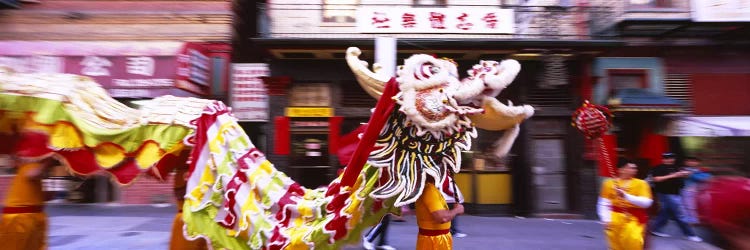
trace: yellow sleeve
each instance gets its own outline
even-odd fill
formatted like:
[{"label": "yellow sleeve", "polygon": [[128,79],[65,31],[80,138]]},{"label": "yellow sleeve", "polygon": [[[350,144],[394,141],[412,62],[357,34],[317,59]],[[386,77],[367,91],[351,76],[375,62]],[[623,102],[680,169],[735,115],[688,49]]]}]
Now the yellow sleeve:
[{"label": "yellow sleeve", "polygon": [[600,193],[600,197],[607,199],[612,200],[616,197],[613,185],[613,181],[612,179],[608,179],[603,182],[602,187]]},{"label": "yellow sleeve", "polygon": [[422,202],[431,213],[442,210],[447,210],[449,209],[444,199],[437,188],[431,183],[426,183],[425,187],[421,196],[419,199],[423,201]]},{"label": "yellow sleeve", "polygon": [[638,196],[641,197],[646,197],[650,199],[652,199],[651,189],[647,182],[643,180],[637,179],[637,184],[633,191],[632,195]]}]

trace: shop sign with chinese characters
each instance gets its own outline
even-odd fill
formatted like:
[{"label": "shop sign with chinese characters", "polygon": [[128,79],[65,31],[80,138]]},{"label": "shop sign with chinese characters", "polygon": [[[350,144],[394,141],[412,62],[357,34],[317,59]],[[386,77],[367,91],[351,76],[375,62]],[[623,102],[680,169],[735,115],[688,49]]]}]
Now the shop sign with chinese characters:
[{"label": "shop sign with chinese characters", "polygon": [[124,42],[48,41],[0,41],[0,66],[7,66],[20,73],[64,73],[81,75],[90,77],[108,91],[111,96],[126,98],[151,98],[163,95],[194,96],[202,96],[208,94],[212,66],[210,58],[206,56],[206,51],[200,44],[180,42]]},{"label": "shop sign with chinese characters", "polygon": [[210,59],[204,52],[199,50],[200,46],[189,44],[184,53],[178,56],[178,60],[179,66],[177,74],[179,78],[191,81],[205,87],[210,87],[210,83],[211,63]]},{"label": "shop sign with chinese characters", "polygon": [[176,62],[173,56],[105,56],[91,55],[89,56],[32,56],[10,57],[0,57],[0,65],[9,65],[18,72],[27,73],[65,73],[76,74],[90,77],[103,86],[114,97],[128,97],[132,98],[153,97],[155,93],[149,89],[164,89],[173,88],[175,81]]},{"label": "shop sign with chinese characters", "polygon": [[117,56],[113,57],[101,56],[85,56],[81,57],[66,57],[66,64],[66,71],[75,72],[78,74],[92,77],[106,88],[151,88],[170,87],[174,85],[175,65],[174,57],[170,56],[163,56],[159,57],[153,56]]},{"label": "shop sign with chinese characters", "polygon": [[261,63],[243,63],[232,65],[232,75],[230,93],[230,103],[235,117],[241,121],[264,122],[269,120],[268,92],[263,82],[262,77],[266,77],[270,75],[270,71],[267,64]]},{"label": "shop sign with chinese characters", "polygon": [[510,9],[464,8],[381,8],[363,7],[358,9],[357,17],[357,31],[363,33],[497,33],[510,34],[514,33],[514,12]]}]

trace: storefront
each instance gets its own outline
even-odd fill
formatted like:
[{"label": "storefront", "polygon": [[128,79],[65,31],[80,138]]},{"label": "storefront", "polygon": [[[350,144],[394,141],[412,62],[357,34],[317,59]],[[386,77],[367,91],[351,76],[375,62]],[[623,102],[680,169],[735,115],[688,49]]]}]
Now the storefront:
[{"label": "storefront", "polygon": [[[594,71],[599,80],[593,90],[593,100],[598,104],[607,106],[614,114],[613,128],[603,136],[610,155],[614,161],[619,156],[626,157],[636,162],[639,167],[639,178],[646,177],[651,167],[661,163],[661,153],[665,152],[670,150],[669,141],[658,132],[663,126],[663,120],[666,115],[683,112],[687,106],[686,102],[665,96],[665,84],[664,75],[665,67],[661,58],[653,57],[608,57],[596,59],[594,66]],[[599,164],[599,176],[610,176],[609,167],[604,164]]]},{"label": "storefront", "polygon": [[704,164],[709,167],[731,171],[736,171],[743,175],[750,173],[750,135],[749,131],[750,99],[748,95],[750,91],[750,70],[747,66],[750,61],[750,54],[741,46],[728,46],[724,47],[696,48],[692,50],[683,48],[673,49],[673,53],[664,58],[671,75],[676,76],[682,76],[689,85],[691,93],[690,98],[692,109],[692,113],[679,116],[670,117],[665,134],[677,145],[684,155],[691,155],[701,158]]},{"label": "storefront", "polygon": [[335,115],[335,110],[331,105],[331,97],[329,93],[328,85],[322,84],[293,85],[290,95],[289,105],[284,110],[284,116],[275,116],[274,131],[274,153],[278,155],[288,155],[288,163],[284,171],[296,181],[308,188],[315,188],[326,185],[336,178],[338,167],[335,156],[338,152],[338,145],[341,134],[340,130],[343,117]]},{"label": "storefront", "polygon": [[744,175],[750,174],[750,137],[750,116],[677,116],[669,118],[664,134],[679,143],[679,155],[699,157],[704,165],[712,168],[716,171]]}]

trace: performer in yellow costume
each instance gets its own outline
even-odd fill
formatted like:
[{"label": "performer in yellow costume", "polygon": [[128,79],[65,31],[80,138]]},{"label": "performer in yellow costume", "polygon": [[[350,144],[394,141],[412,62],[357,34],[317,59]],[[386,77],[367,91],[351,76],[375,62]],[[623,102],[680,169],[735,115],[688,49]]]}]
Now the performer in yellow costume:
[{"label": "performer in yellow costume", "polygon": [[44,173],[47,169],[55,165],[56,161],[51,157],[38,162],[29,162],[20,164],[8,190],[2,211],[2,220],[0,220],[0,242],[2,242],[2,249],[13,250],[28,250],[47,249],[47,244],[46,239],[48,224],[47,215],[43,212],[44,204],[44,195],[41,180]]},{"label": "performer in yellow costume", "polygon": [[605,223],[606,227],[605,232],[610,250],[628,250],[643,249],[645,228],[648,219],[646,208],[650,207],[653,201],[649,184],[643,180],[634,178],[638,170],[636,164],[624,159],[619,159],[617,167],[617,178],[606,180],[602,186],[597,209],[601,221]]},{"label": "performer in yellow costume", "polygon": [[415,205],[417,222],[419,229],[417,239],[416,250],[452,249],[452,237],[450,233],[451,221],[454,217],[464,212],[464,208],[461,204],[457,204],[453,209],[449,209],[445,200],[440,192],[432,182],[426,183],[422,194],[417,200]]},{"label": "performer in yellow costume", "polygon": [[176,200],[177,200],[176,204],[178,211],[174,218],[170,243],[170,250],[199,250],[208,249],[206,241],[202,238],[191,240],[186,239],[183,232],[183,228],[184,222],[182,218],[184,213],[182,212],[187,183],[185,177],[187,171],[187,167],[178,168],[177,167],[173,182],[174,186],[173,185]]}]

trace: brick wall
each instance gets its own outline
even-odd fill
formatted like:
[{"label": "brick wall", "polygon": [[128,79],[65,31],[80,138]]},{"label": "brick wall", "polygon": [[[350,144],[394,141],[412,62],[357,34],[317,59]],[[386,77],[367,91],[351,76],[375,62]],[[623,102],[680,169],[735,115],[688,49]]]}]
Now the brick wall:
[{"label": "brick wall", "polygon": [[[124,204],[144,204],[167,203],[173,204],[175,201],[173,193],[172,184],[173,176],[170,176],[166,182],[161,182],[152,178],[141,176],[134,183],[128,186],[120,187],[120,194],[118,202]],[[14,175],[0,175],[0,201],[4,201],[7,192],[11,181]]]},{"label": "brick wall", "polygon": [[135,182],[128,186],[120,187],[120,198],[117,202],[124,204],[145,204],[168,203],[174,203],[175,199],[173,193],[173,174],[171,174],[164,183],[153,178],[142,176],[138,178]]},{"label": "brick wall", "polygon": [[54,1],[46,1],[42,4],[24,5],[21,9],[4,12],[0,27],[0,40],[154,40],[211,41],[230,41],[232,33],[231,23],[232,19],[231,2],[224,0],[170,1],[91,1],[58,0]]}]

